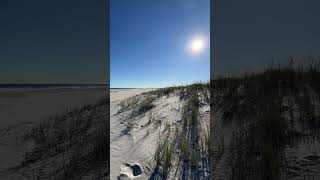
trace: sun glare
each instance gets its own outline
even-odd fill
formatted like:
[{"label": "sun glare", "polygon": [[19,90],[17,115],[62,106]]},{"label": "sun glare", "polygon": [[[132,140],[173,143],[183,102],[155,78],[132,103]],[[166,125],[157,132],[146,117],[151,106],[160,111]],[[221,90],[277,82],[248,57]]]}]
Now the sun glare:
[{"label": "sun glare", "polygon": [[192,44],[192,50],[195,51],[200,51],[203,47],[203,42],[199,39],[197,39],[193,41]]},{"label": "sun glare", "polygon": [[197,54],[201,52],[204,48],[204,41],[200,38],[195,38],[193,39],[192,39],[189,45],[190,50],[192,53],[196,53]]}]

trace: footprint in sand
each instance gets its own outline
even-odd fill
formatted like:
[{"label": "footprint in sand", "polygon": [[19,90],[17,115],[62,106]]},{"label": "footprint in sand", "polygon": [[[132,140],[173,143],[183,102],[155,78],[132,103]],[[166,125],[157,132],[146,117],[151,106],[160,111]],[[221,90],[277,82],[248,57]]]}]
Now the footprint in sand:
[{"label": "footprint in sand", "polygon": [[128,180],[135,179],[137,180],[142,178],[142,176],[143,172],[142,167],[139,163],[126,163],[122,165],[121,169],[121,173],[118,177],[119,180]]}]

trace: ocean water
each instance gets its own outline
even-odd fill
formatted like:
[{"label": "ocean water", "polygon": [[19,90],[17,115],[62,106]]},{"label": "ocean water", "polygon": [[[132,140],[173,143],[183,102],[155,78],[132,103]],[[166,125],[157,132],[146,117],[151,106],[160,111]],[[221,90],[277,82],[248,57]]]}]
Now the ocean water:
[{"label": "ocean water", "polygon": [[17,92],[34,91],[53,90],[68,89],[72,90],[73,89],[79,89],[98,88],[104,88],[108,89],[109,87],[108,85],[104,84],[0,84],[0,92],[13,91]]}]

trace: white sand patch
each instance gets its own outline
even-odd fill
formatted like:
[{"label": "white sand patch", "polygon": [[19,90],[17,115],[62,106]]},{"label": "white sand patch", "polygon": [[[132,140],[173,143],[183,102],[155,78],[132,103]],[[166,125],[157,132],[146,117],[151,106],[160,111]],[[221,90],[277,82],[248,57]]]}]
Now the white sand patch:
[{"label": "white sand patch", "polygon": [[[125,162],[126,164],[130,158],[130,150],[134,143],[134,136],[121,136],[122,131],[125,127],[121,122],[119,117],[116,114],[120,107],[119,106],[120,101],[133,96],[140,94],[147,90],[136,89],[138,90],[118,90],[110,91],[110,151],[111,156],[110,159],[110,179],[116,179],[121,173],[121,168]],[[124,175],[120,177],[123,179],[131,177],[129,176],[127,177]]]}]

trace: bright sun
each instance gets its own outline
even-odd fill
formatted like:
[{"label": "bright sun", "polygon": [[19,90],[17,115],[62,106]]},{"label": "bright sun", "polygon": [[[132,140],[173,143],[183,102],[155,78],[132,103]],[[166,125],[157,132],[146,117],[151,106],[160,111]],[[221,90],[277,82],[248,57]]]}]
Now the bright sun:
[{"label": "bright sun", "polygon": [[191,42],[190,47],[192,52],[197,53],[201,51],[204,47],[204,43],[203,40],[202,40],[199,38],[195,39],[194,38]]}]

